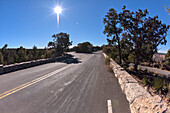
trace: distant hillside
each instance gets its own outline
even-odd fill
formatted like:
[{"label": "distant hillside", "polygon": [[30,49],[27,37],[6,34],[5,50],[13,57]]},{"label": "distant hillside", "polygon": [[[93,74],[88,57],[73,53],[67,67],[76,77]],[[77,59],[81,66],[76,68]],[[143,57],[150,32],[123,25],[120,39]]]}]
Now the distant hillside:
[{"label": "distant hillside", "polygon": [[153,55],[153,60],[156,61],[161,62],[165,60],[165,55],[167,54],[163,53],[157,53]]}]

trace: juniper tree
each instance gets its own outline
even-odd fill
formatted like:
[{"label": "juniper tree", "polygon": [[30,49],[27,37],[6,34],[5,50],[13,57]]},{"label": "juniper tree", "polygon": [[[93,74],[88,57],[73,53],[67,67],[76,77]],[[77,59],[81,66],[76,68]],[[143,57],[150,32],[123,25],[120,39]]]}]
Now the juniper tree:
[{"label": "juniper tree", "polygon": [[92,53],[93,45],[89,42],[82,42],[84,43],[79,43],[76,49],[76,52],[88,53]]},{"label": "juniper tree", "polygon": [[36,46],[34,44],[32,51],[32,56],[33,60],[37,60],[38,58],[38,53],[39,53]]},{"label": "juniper tree", "polygon": [[69,34],[65,33],[62,33],[62,32],[58,34],[55,34],[51,37],[53,37],[53,42],[49,42],[48,45],[48,46],[52,46],[51,47],[56,49],[57,54],[60,55],[69,48],[70,45],[72,45],[72,40],[70,43]]},{"label": "juniper tree", "polygon": [[17,60],[16,58],[17,62],[24,62],[28,60],[28,57],[26,55],[26,49],[21,46],[19,47],[21,48],[17,48],[16,52],[17,50]]},{"label": "juniper tree", "polygon": [[148,9],[143,10],[139,9],[139,10],[135,12],[127,10],[126,9],[125,5],[122,9],[123,9],[123,11],[120,15],[121,24],[124,29],[124,37],[126,37],[126,40],[134,53],[135,57],[135,65],[134,67],[136,71],[137,69],[137,67],[140,61],[145,60],[151,59],[154,53],[158,51],[157,50],[158,45],[166,44],[166,42],[167,42],[165,37],[166,37],[168,29],[169,29],[169,25],[163,24],[158,18],[158,16],[150,17],[147,15],[149,14],[147,10]]},{"label": "juniper tree", "polygon": [[120,43],[121,39],[120,34],[122,33],[122,29],[120,25],[120,19],[119,15],[115,9],[111,8],[107,14],[106,14],[104,19],[103,20],[105,26],[104,33],[105,35],[106,33],[107,37],[113,37],[110,39],[109,38],[107,39],[109,43],[109,44],[113,44],[117,43],[118,44],[119,56],[119,62],[121,65],[121,50]]},{"label": "juniper tree", "polygon": [[2,49],[2,52],[4,65],[9,64],[10,64],[9,60],[10,56],[10,54],[8,50],[7,49],[8,45],[6,43]]}]

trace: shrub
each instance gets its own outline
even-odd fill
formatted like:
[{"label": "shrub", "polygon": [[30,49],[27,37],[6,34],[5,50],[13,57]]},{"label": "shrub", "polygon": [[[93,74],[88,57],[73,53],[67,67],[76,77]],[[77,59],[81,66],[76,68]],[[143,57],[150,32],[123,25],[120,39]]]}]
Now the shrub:
[{"label": "shrub", "polygon": [[84,43],[79,43],[76,49],[76,52],[79,53],[92,53],[93,47],[93,45],[89,42],[82,42]]},{"label": "shrub", "polygon": [[163,94],[167,95],[169,88],[168,90],[169,85],[168,87],[169,84],[167,84],[163,86],[162,91]]},{"label": "shrub", "polygon": [[108,58],[105,58],[105,63],[106,65],[110,65],[110,57],[106,57]]},{"label": "shrub", "polygon": [[149,81],[148,81],[147,77],[144,77],[142,81],[144,85],[148,85]]},{"label": "shrub", "polygon": [[164,85],[164,83],[163,79],[159,77],[155,77],[153,81],[153,85],[157,93],[161,91],[162,91],[162,89]]}]

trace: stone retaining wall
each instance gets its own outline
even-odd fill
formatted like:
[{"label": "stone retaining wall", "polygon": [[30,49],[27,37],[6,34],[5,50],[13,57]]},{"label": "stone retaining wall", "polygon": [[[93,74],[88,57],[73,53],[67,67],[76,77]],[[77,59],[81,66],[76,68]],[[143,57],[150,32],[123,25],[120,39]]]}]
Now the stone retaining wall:
[{"label": "stone retaining wall", "polygon": [[[170,109],[168,107],[167,103],[164,102],[158,95],[156,96],[151,96],[143,87],[139,85],[137,81],[121,67],[114,61],[111,59],[110,65],[112,68],[114,73],[117,78],[122,90],[125,94],[127,99],[129,102],[130,108],[132,113],[170,113]],[[108,57],[105,53],[103,53],[105,58]]]},{"label": "stone retaining wall", "polygon": [[18,63],[13,64],[4,66],[2,65],[0,65],[0,74],[6,73],[18,70],[26,68],[35,66],[47,63],[54,62],[58,60],[62,60],[60,59],[66,58],[66,56],[63,56],[55,58],[43,59],[30,61],[26,62]]}]

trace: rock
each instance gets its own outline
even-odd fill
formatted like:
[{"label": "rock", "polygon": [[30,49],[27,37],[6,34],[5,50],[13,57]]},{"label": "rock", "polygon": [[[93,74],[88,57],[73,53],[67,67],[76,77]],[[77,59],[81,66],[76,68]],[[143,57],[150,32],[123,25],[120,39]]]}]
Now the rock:
[{"label": "rock", "polygon": [[152,96],[147,97],[145,96],[141,96],[137,98],[136,98],[132,104],[130,106],[131,112],[134,113],[166,113],[166,112],[168,113],[168,107],[166,103],[162,101],[162,99],[158,96],[150,97]]},{"label": "rock", "polygon": [[[126,95],[127,100],[129,101],[130,107],[132,113],[170,113],[170,111],[167,104],[157,95],[155,96],[151,96],[147,91],[147,90],[140,86],[136,80],[121,67],[115,62],[111,59],[111,60],[110,64],[116,77],[118,78],[118,81],[122,90]],[[108,55],[104,54],[105,57],[108,57],[106,56]]]},{"label": "rock", "polygon": [[128,102],[129,100],[130,105],[135,99],[136,98],[140,96],[144,96],[144,95],[148,96],[151,95],[147,93],[145,89],[138,84],[136,83],[129,83],[125,85],[125,89],[124,92],[126,95]]}]

